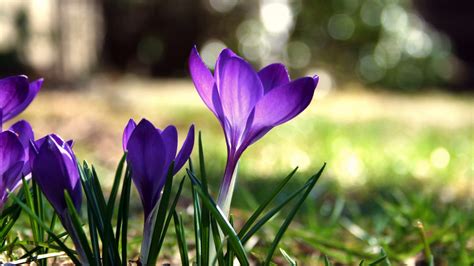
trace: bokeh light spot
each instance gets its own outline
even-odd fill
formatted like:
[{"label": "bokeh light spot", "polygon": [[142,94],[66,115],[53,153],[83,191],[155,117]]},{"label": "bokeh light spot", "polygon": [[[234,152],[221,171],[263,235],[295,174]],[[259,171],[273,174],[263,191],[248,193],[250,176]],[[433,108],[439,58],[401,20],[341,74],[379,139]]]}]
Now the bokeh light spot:
[{"label": "bokeh light spot", "polygon": [[263,24],[266,30],[270,33],[278,34],[285,32],[289,30],[293,23],[293,14],[291,9],[289,5],[283,2],[268,2],[263,4],[260,10],[260,17]]},{"label": "bokeh light spot", "polygon": [[226,48],[225,44],[219,40],[214,39],[210,39],[212,40],[209,40],[204,44],[202,49],[200,53],[201,57],[206,65],[211,69],[214,69],[215,65],[215,63],[221,51]]},{"label": "bokeh light spot", "polygon": [[443,169],[447,167],[450,161],[450,153],[443,147],[439,147],[432,151],[432,152],[430,156],[430,160],[433,167],[440,169]]},{"label": "bokeh light spot", "polygon": [[294,68],[298,69],[306,67],[309,63],[311,59],[311,52],[309,47],[305,43],[298,41],[293,41],[287,44],[285,58],[288,64],[293,68]]},{"label": "bokeh light spot", "polygon": [[355,29],[355,25],[353,20],[349,15],[343,14],[336,14],[338,15],[334,15],[329,19],[328,26],[328,30],[329,34],[333,39],[340,40],[347,40],[351,38],[353,34]]}]

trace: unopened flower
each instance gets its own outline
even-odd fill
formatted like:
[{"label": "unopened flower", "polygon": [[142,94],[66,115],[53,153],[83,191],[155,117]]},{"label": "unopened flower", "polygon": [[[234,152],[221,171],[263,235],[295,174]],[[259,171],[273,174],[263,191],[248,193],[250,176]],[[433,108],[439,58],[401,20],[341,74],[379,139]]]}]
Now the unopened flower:
[{"label": "unopened flower", "polygon": [[79,213],[82,200],[82,192],[80,176],[76,158],[72,149],[70,141],[66,142],[54,133],[43,138],[31,143],[30,158],[33,179],[38,185],[45,196],[54,208],[64,227],[71,237],[78,253],[81,261],[86,262],[86,257],[80,241],[72,223],[71,217],[67,207],[65,195],[65,191],[69,194],[75,208]]},{"label": "unopened flower", "polygon": [[[193,148],[194,142],[194,126],[190,127],[186,138],[179,152],[177,152],[178,140],[178,136],[177,129],[171,125],[163,130],[156,128],[152,123],[143,118],[136,126],[134,120],[130,120],[124,131],[123,144],[124,150],[127,151],[127,162],[131,170],[132,179],[139,193],[143,205],[145,218],[144,231],[144,237],[142,245],[141,260],[145,261],[147,260],[152,231],[156,217],[152,213],[158,203],[168,175],[168,171],[171,170],[173,175],[179,171],[189,158]],[[174,160],[174,169],[170,168]]]}]

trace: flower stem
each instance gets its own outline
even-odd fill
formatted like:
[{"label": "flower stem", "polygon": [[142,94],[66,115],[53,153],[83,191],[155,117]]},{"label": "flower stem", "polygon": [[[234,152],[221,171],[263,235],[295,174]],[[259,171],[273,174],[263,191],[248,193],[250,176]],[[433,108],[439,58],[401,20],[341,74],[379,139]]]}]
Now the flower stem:
[{"label": "flower stem", "polygon": [[229,216],[231,203],[238,171],[238,163],[231,159],[228,159],[225,171],[223,180],[221,184],[218,199],[218,205],[227,217]]}]

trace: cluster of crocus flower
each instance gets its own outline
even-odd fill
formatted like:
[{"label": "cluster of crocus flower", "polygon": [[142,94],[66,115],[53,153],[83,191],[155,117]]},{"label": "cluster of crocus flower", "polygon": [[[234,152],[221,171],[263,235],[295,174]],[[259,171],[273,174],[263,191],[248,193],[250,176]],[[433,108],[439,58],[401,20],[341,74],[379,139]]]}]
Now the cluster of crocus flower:
[{"label": "cluster of crocus flower", "polygon": [[22,183],[22,176],[29,178],[31,170],[28,162],[29,154],[29,141],[34,139],[34,134],[32,129],[28,122],[23,120],[19,121],[12,125],[9,129],[2,132],[2,124],[14,118],[27,108],[37,94],[42,84],[43,80],[39,79],[30,83],[26,76],[12,76],[0,80],[0,176],[0,213],[8,197],[8,193],[16,189]]},{"label": "cluster of crocus flower", "polygon": [[[179,152],[177,152],[178,140],[178,133],[176,128],[172,124],[163,130],[158,129],[149,120],[143,119],[137,124],[131,119],[125,128],[123,135],[123,148],[127,155],[127,162],[131,170],[132,179],[140,195],[144,211],[144,219],[145,219],[140,261],[147,262],[151,238],[156,218],[156,209],[160,199],[169,171],[173,175],[177,173],[183,166],[189,158],[194,145],[194,125],[190,127],[186,138]],[[172,165],[174,169],[170,169]]]},{"label": "cluster of crocus flower", "polygon": [[[22,182],[22,176],[26,179],[33,178],[55,210],[74,243],[82,261],[86,261],[79,241],[72,225],[71,218],[67,210],[64,192],[68,192],[77,210],[81,207],[82,195],[79,172],[71,141],[65,142],[59,136],[52,134],[35,141],[33,129],[27,121],[21,120],[14,124],[7,130],[0,133],[0,211],[8,198],[9,193],[16,189]],[[39,79],[30,83],[26,76],[12,76],[0,80],[0,130],[3,123],[15,117],[28,107],[37,94],[41,87],[44,79]]]},{"label": "cluster of crocus flower", "polygon": [[[271,64],[256,72],[249,63],[228,49],[224,49],[217,60],[214,73],[208,69],[194,47],[191,52],[189,60],[189,69],[196,88],[203,101],[218,119],[223,129],[227,146],[227,161],[219,192],[218,205],[228,215],[236,178],[239,159],[247,148],[261,138],[273,128],[290,120],[302,112],[311,102],[318,80],[318,76],[301,78],[291,81],[284,64]],[[80,211],[82,196],[81,176],[75,155],[72,149],[73,141],[65,141],[56,134],[51,134],[35,141],[33,131],[28,122],[22,120],[11,126],[8,130],[1,132],[1,124],[16,116],[29,105],[41,87],[42,79],[29,83],[25,75],[0,79],[0,212],[9,193],[21,184],[22,177],[32,177],[54,209],[73,242],[81,262],[87,264],[86,256],[74,226],[65,196],[68,193],[76,210]],[[167,178],[176,174],[188,160],[193,150],[195,134],[193,125],[191,125],[180,150],[178,152],[178,130],[171,125],[162,130],[158,129],[149,120],[143,119],[137,124],[131,119],[124,129],[122,143],[132,180],[140,196],[144,212],[144,227],[140,262],[147,262],[157,214],[157,210]]]},{"label": "cluster of crocus flower", "polygon": [[243,152],[252,144],[261,138],[273,128],[290,120],[299,114],[310,104],[319,79],[318,76],[301,78],[291,81],[288,72],[283,64],[271,64],[256,72],[250,64],[229,49],[224,49],[220,54],[216,62],[213,75],[200,57],[195,47],[191,52],[189,59],[189,68],[192,79],[197,90],[203,101],[218,119],[224,131],[227,147],[227,162],[218,197],[218,205],[228,214],[236,178],[238,162]]}]

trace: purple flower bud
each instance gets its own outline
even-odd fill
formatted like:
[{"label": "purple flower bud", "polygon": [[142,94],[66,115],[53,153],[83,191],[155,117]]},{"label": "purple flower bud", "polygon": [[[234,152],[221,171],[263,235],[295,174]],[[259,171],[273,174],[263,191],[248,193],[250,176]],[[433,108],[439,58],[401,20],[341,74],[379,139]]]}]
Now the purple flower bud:
[{"label": "purple flower bud", "polygon": [[146,220],[160,198],[162,190],[166,182],[167,173],[172,162],[175,161],[173,174],[179,171],[188,159],[192,151],[194,143],[194,126],[192,125],[189,130],[186,138],[179,153],[177,153],[178,139],[178,134],[176,128],[171,125],[166,128],[162,131],[156,128],[152,123],[143,118],[135,128],[135,124],[132,119],[127,125],[124,131],[123,144],[124,149],[128,151],[127,156],[127,161],[130,167],[132,175],[132,179],[140,195],[144,210]]},{"label": "purple flower bud", "polygon": [[304,77],[291,81],[284,65],[280,64],[271,64],[256,72],[249,63],[228,49],[224,49],[217,60],[214,74],[208,69],[198,54],[196,47],[191,50],[189,61],[189,70],[195,86],[200,96],[209,109],[213,112],[220,122],[225,134],[228,155],[226,168],[220,190],[218,204],[225,209],[229,207],[223,202],[232,196],[232,185],[235,181],[233,177],[240,157],[246,148],[261,138],[273,128],[290,120],[306,109],[311,101],[318,82],[319,77]]},{"label": "purple flower bud", "polygon": [[60,217],[64,217],[68,211],[64,195],[65,190],[69,193],[76,209],[80,209],[82,198],[82,192],[79,172],[75,156],[72,150],[69,142],[65,142],[58,135],[52,134],[31,143],[30,154],[30,158],[33,180],[35,180],[46,197]]}]

